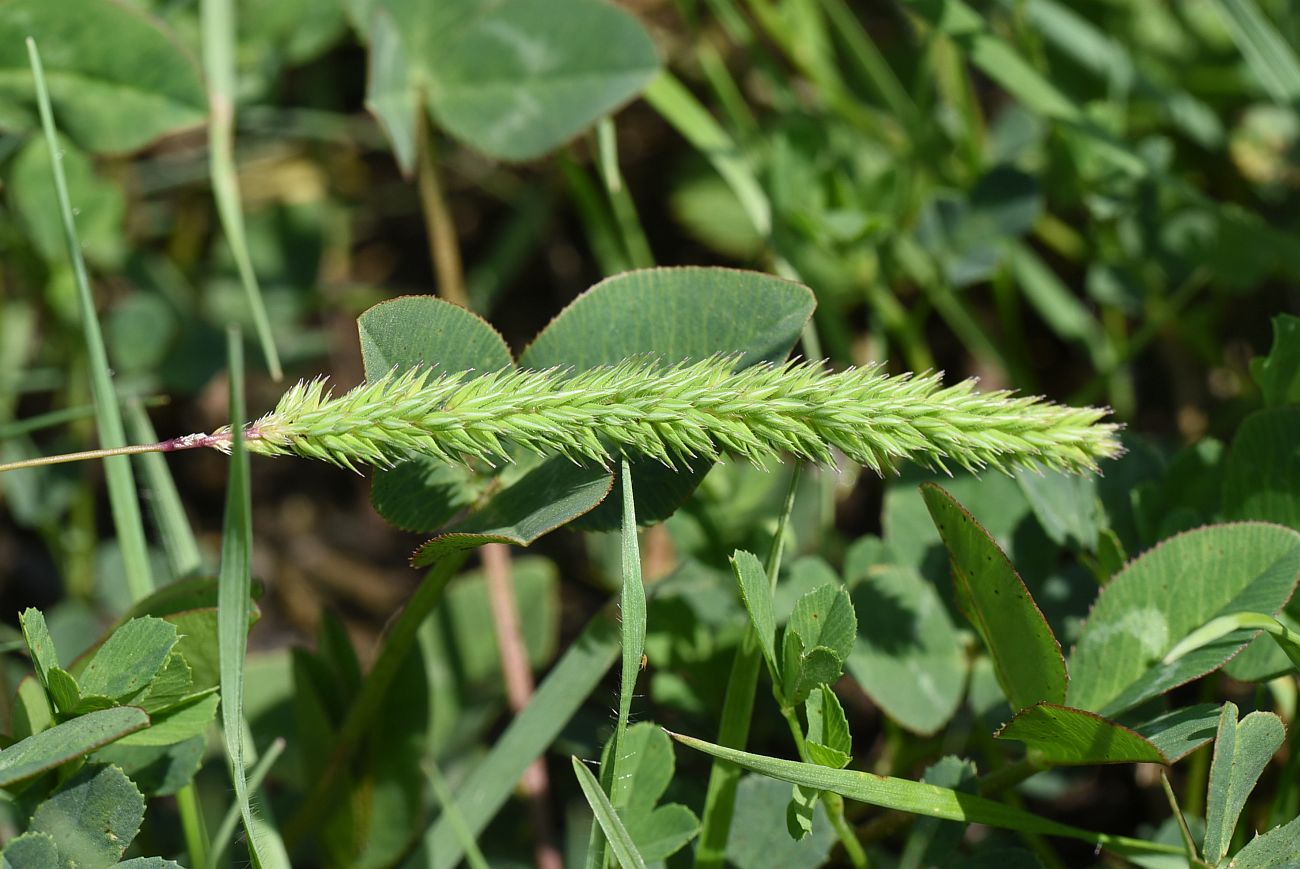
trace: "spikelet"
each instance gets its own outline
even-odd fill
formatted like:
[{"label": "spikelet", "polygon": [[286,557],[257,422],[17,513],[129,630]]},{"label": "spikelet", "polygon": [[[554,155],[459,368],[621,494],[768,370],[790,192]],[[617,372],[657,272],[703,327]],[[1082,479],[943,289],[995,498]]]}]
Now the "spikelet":
[{"label": "spikelet", "polygon": [[323,378],[299,383],[284,395],[274,410],[247,427],[247,448],[263,455],[295,454],[354,469],[360,465],[389,466],[416,452],[452,463],[473,459],[494,463],[510,461],[512,448],[541,455],[561,454],[577,462],[607,465],[619,457],[647,456],[674,467],[700,458],[711,461],[727,453],[757,464],[786,455],[821,464],[833,463],[835,451],[881,475],[908,461],[943,470],[951,463],[970,470],[1039,467],[1075,472],[1096,470],[1098,461],[1121,453],[1116,425],[1103,422],[1106,409],[1067,407],[1003,391],[980,393],[971,380],[944,387],[939,374],[889,376],[876,366],[830,372],[819,364],[798,361],[757,365],[735,372],[736,358],[717,357],[667,366],[648,358],[584,370],[505,370],[494,373],[438,373],[428,368],[395,371],[334,397]]}]

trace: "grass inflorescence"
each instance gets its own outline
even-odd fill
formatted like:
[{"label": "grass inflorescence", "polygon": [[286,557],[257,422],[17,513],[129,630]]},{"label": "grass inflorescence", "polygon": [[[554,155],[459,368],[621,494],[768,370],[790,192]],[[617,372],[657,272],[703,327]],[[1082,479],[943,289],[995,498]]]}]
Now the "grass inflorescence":
[{"label": "grass inflorescence", "polygon": [[[760,464],[783,455],[830,465],[836,451],[880,474],[907,460],[938,469],[952,463],[968,469],[1038,467],[1074,471],[1095,470],[1099,460],[1120,454],[1116,424],[1103,422],[1106,409],[1067,407],[1002,391],[978,392],[972,380],[944,387],[939,373],[891,376],[877,366],[830,372],[819,364],[800,361],[757,365],[736,372],[734,358],[715,357],[667,366],[648,358],[576,372],[562,369],[443,373],[425,367],[392,372],[335,397],[324,379],[300,382],[286,393],[273,411],[247,427],[248,450],[266,455],[294,454],[354,469],[359,465],[389,466],[417,452],[447,461],[510,461],[512,447],[540,455],[563,454],[576,462],[609,464],[618,457],[650,456],[670,466],[730,454]],[[223,447],[230,433],[223,431],[202,438],[202,445]]]}]

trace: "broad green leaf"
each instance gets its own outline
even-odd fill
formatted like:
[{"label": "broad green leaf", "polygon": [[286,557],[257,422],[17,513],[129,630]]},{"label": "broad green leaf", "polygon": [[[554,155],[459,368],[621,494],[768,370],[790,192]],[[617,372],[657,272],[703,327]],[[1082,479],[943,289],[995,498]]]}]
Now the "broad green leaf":
[{"label": "broad green leaf", "polygon": [[[60,138],[60,150],[71,196],[76,205],[78,232],[87,260],[96,266],[117,267],[124,253],[123,226],[126,204],[122,191],[115,185],[99,176],[90,158],[72,143]],[[50,195],[50,159],[48,146],[42,138],[33,136],[9,164],[7,179],[7,199],[22,222],[38,254],[49,263],[62,263],[66,255],[60,215],[57,204]]]},{"label": "broad green leaf", "polygon": [[0,869],[64,869],[59,857],[58,849],[54,840],[49,834],[42,832],[27,832],[10,840],[0,852]]},{"label": "broad green leaf", "polygon": [[[571,645],[539,686],[530,703],[510,724],[484,759],[475,766],[456,791],[456,801],[465,824],[473,836],[478,836],[509,798],[527,766],[547,748],[581,705],[596,688],[618,655],[619,647],[618,633],[608,618],[602,615],[593,620]],[[433,869],[452,869],[464,854],[449,820],[444,813],[429,829],[415,858]]]},{"label": "broad green leaf", "polygon": [[49,670],[47,674],[49,693],[57,709],[65,715],[74,713],[81,704],[81,692],[76,680],[72,675],[62,668],[54,667]]},{"label": "broad green leaf", "polygon": [[646,721],[629,727],[622,743],[622,750],[628,758],[626,773],[630,778],[628,804],[621,811],[622,820],[639,853],[648,863],[663,860],[681,849],[696,833],[700,824],[692,811],[681,804],[657,805],[673,776],[675,765],[671,741],[661,729]]},{"label": "broad green leaf", "polygon": [[371,490],[371,504],[390,524],[407,531],[429,532],[438,529],[475,501],[485,488],[481,475],[465,465],[450,465],[432,457],[412,455],[409,459],[390,469],[376,469]]},{"label": "broad green leaf", "polygon": [[1256,522],[1211,526],[1173,537],[1135,559],[1102,590],[1072,653],[1069,705],[1112,716],[1221,666],[1250,639],[1249,634],[1235,633],[1166,664],[1161,660],[1183,638],[1210,619],[1236,612],[1276,613],[1291,596],[1300,575],[1300,534],[1280,526]]},{"label": "broad green leaf", "polygon": [[793,788],[791,797],[786,808],[786,827],[790,837],[796,841],[801,841],[813,832],[813,824],[815,809],[820,802],[821,790],[796,784]]},{"label": "broad green leaf", "polygon": [[197,736],[183,742],[162,746],[124,746],[118,741],[90,755],[91,762],[114,765],[121,768],[147,797],[173,795],[191,782],[202,764],[209,740],[204,736]]},{"label": "broad green leaf", "polygon": [[29,675],[22,678],[17,688],[14,707],[11,718],[11,738],[18,741],[46,729],[54,724],[54,712],[49,696],[39,680]]},{"label": "broad green leaf", "polygon": [[442,126],[477,149],[496,157],[512,160],[534,159],[557,147],[640,92],[659,69],[659,61],[653,44],[634,16],[601,0],[514,0],[506,5],[475,0],[451,0],[442,16],[425,16],[404,26],[421,28],[420,36],[412,36],[407,55],[422,65],[430,110]]},{"label": "broad green leaf", "polygon": [[795,706],[804,702],[814,688],[837,681],[843,671],[843,660],[835,650],[822,646],[806,648],[798,632],[788,630],[784,633],[780,671],[781,675],[781,698],[786,705]]},{"label": "broad green leaf", "polygon": [[[689,267],[647,269],[619,275],[596,284],[559,314],[520,355],[520,366],[537,369],[572,367],[577,370],[621,362],[631,357],[655,357],[669,363],[726,354],[739,356],[738,367],[784,359],[816,307],[812,293],[804,286],[768,275],[726,269]],[[686,500],[710,468],[705,462],[686,470],[671,471],[650,458],[630,462],[637,489],[636,511],[640,522],[649,525],[667,518]],[[608,503],[582,519],[578,526],[599,531],[618,529],[620,495],[615,491]],[[740,310],[748,312],[745,317],[734,316]]]},{"label": "broad green leaf", "polygon": [[[966,828],[964,824],[943,821],[933,818],[919,818],[915,823],[905,845],[898,869],[913,869],[940,865],[959,844]],[[942,758],[926,769],[921,778],[922,782],[973,794],[978,790],[978,772],[973,762],[950,755]]]},{"label": "broad green leaf", "polygon": [[950,555],[952,574],[957,587],[959,603],[978,631],[990,653],[1003,690],[1015,711],[1040,702],[1061,704],[1065,699],[1068,676],[1059,643],[1014,567],[988,533],[960,503],[940,487],[929,482],[922,486],[922,495]]},{"label": "broad green leaf", "polygon": [[1042,528],[1056,544],[1091,551],[1096,551],[1099,535],[1105,525],[1096,484],[1096,477],[1089,475],[1075,475],[1054,471],[1020,471],[1016,478]]},{"label": "broad green leaf", "polygon": [[177,862],[158,857],[135,857],[116,864],[116,869],[184,869]]},{"label": "broad green leaf", "polygon": [[691,737],[670,733],[673,738],[689,747],[748,769],[790,783],[837,793],[851,800],[925,816],[1087,841],[1119,853],[1182,853],[1182,849],[1108,834],[1091,832],[1040,817],[998,802],[946,788],[905,779],[850,770],[835,770],[817,765],[768,757],[716,745]]},{"label": "broad green leaf", "polygon": [[[97,152],[132,151],[167,133],[201,124],[207,112],[207,102],[194,60],[150,18],[121,4],[90,0],[9,0],[0,4],[0,127],[19,131],[34,128],[33,82],[23,41],[30,35],[38,39],[43,53],[49,92],[63,128],[82,148]],[[131,45],[130,52],[109,49],[121,45]]]},{"label": "broad green leaf", "polygon": [[786,625],[786,633],[794,632],[800,637],[805,648],[824,647],[832,651],[841,662],[847,659],[853,651],[857,635],[857,620],[848,593],[843,586],[837,583],[823,585],[800,597]]},{"label": "broad green leaf", "polygon": [[789,785],[764,776],[749,774],[740,779],[736,789],[734,814],[726,844],[727,863],[742,869],[814,869],[824,865],[836,837],[820,799],[815,805],[811,834],[801,840],[792,839],[784,825],[777,821],[788,805],[792,793]]},{"label": "broad green leaf", "polygon": [[148,715],[138,707],[124,706],[88,713],[26,738],[0,751],[0,787],[5,787],[49,770],[115,741],[129,734],[147,727],[150,722]]},{"label": "broad green leaf", "polygon": [[909,567],[882,566],[869,571],[865,578],[852,587],[850,594],[858,619],[858,639],[845,664],[849,674],[891,719],[910,731],[927,735],[937,732],[952,718],[962,698],[967,663],[954,626],[934,587]]},{"label": "broad green leaf", "polygon": [[508,347],[497,331],[480,317],[460,307],[432,296],[406,296],[377,304],[363,313],[357,321],[366,378],[378,378],[391,371],[422,367],[448,372],[474,371],[488,373],[512,366],[512,358]]},{"label": "broad green leaf", "polygon": [[1148,740],[1131,729],[1090,712],[1052,704],[1041,703],[1022,709],[995,736],[1025,743],[1033,756],[1048,764],[1069,765],[1148,762],[1165,764],[1171,761]]},{"label": "broad green leaf", "polygon": [[158,673],[143,692],[135,699],[136,703],[152,715],[175,706],[195,693],[193,689],[194,680],[191,668],[182,654],[173,650]]},{"label": "broad green leaf", "polygon": [[[852,739],[846,716],[837,696],[829,686],[824,685],[810,693],[805,705],[805,711],[808,724],[806,735],[810,752],[813,752],[816,762],[837,768],[846,767],[852,756]],[[823,755],[818,759],[817,754]]]},{"label": "broad green leaf", "polygon": [[143,796],[122,771],[112,766],[87,766],[35,809],[29,829],[51,835],[66,866],[78,867],[105,867],[116,863],[138,832],[144,816],[145,805]]},{"label": "broad green leaf", "polygon": [[625,869],[645,869],[645,861],[637,850],[635,844],[596,778],[575,755],[572,759],[573,768],[583,793],[590,806],[614,856]]},{"label": "broad green leaf", "polygon": [[78,682],[83,695],[101,695],[117,700],[125,699],[145,688],[158,673],[178,642],[177,627],[161,619],[150,617],[132,619],[116,629],[96,652],[79,676]]},{"label": "broad green leaf", "polygon": [[[374,305],[357,320],[366,378],[375,379],[392,371],[420,367],[434,368],[446,372],[493,372],[513,365],[512,355],[501,336],[485,320],[462,308],[432,296],[407,296]],[[370,498],[379,513],[392,523],[407,530],[434,530],[450,519],[476,494],[472,473],[416,458],[392,470],[376,470]]]},{"label": "broad green leaf", "polygon": [[1202,848],[1205,859],[1212,865],[1216,864],[1226,855],[1241,813],[1249,796],[1267,766],[1286,740],[1286,728],[1277,716],[1268,712],[1254,712],[1239,721],[1236,704],[1229,702],[1224,704],[1219,722],[1208,786],[1206,832]]},{"label": "broad green leaf", "polygon": [[1212,741],[1220,712],[1219,707],[1214,704],[1206,703],[1173,709],[1143,723],[1133,726],[1133,730],[1148,740],[1173,764],[1197,749]]},{"label": "broad green leaf", "polygon": [[769,668],[774,673],[778,672],[775,644],[776,628],[771,585],[767,573],[759,559],[751,553],[738,549],[731,558],[731,563],[738,585],[739,591]]},{"label": "broad green leaf", "polygon": [[1231,869],[1295,869],[1295,855],[1300,852],[1300,817],[1282,826],[1271,829],[1259,835],[1246,844],[1233,858],[1230,864]]},{"label": "broad green leaf", "polygon": [[1278,407],[1254,413],[1241,423],[1233,440],[1226,466],[1223,493],[1223,515],[1230,519],[1252,519],[1279,523],[1300,531],[1300,407]]},{"label": "broad green leaf", "polygon": [[418,81],[411,73],[411,59],[407,56],[406,39],[394,16],[386,8],[377,8],[368,25],[369,47],[367,59],[366,107],[377,119],[392,146],[396,161],[403,174],[409,177],[416,171],[418,128],[425,121],[420,113],[421,102]]},{"label": "broad green leaf", "polygon": [[514,484],[497,493],[465,519],[422,545],[412,556],[413,566],[429,566],[448,551],[471,549],[488,542],[497,542],[527,546],[543,535],[592,510],[610,495],[612,479],[603,468],[575,468],[566,457],[556,456],[535,467]]},{"label": "broad green leaf", "polygon": [[118,743],[125,746],[146,746],[159,747],[181,743],[206,732],[209,726],[215,719],[220,698],[215,692],[206,696],[152,717],[151,727],[123,738]]},{"label": "broad green leaf", "polygon": [[1273,345],[1269,355],[1252,359],[1250,366],[1252,376],[1259,385],[1267,405],[1274,406],[1300,403],[1300,317],[1282,314],[1273,319]]}]

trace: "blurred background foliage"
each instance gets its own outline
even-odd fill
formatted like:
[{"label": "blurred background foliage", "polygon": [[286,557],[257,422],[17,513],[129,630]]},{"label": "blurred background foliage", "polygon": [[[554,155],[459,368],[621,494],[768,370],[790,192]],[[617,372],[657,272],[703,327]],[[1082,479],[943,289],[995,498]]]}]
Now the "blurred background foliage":
[{"label": "blurred background foliage", "polygon": [[[841,366],[883,360],[893,371],[937,369],[1074,403],[1107,403],[1128,426],[1130,452],[1086,492],[1103,516],[1055,525],[1043,518],[1058,481],[954,478],[951,489],[1008,549],[1064,642],[1073,637],[1100,575],[1166,535],[1225,514],[1218,490],[1232,433],[1263,400],[1248,363],[1269,350],[1271,315],[1300,309],[1300,10],[1284,0],[1025,0],[874,2],[838,0],[596,0],[519,4],[524,24],[561,20],[569,53],[599,70],[578,93],[540,93],[546,113],[534,127],[500,128],[495,111],[526,89],[456,17],[474,2],[435,7],[412,0],[238,0],[231,42],[234,157],[250,262],[288,378],[327,373],[347,385],[364,376],[353,323],[371,304],[403,294],[441,292],[491,320],[516,352],[576,295],[605,276],[645,265],[724,265],[769,271],[810,285],[819,306],[797,352]],[[189,0],[6,0],[0,21],[0,460],[85,448],[95,436],[71,270],[64,256],[44,141],[34,133],[22,28],[57,6],[41,35],[64,139],[61,148],[120,397],[145,408],[164,437],[223,424],[226,324],[257,334],[256,312],[213,200],[206,112],[215,77],[200,4]],[[378,633],[417,579],[404,561],[419,539],[386,526],[370,506],[366,481],[295,460],[254,462],[255,574],[265,585],[248,678],[247,710],[257,745],[300,730],[304,703],[322,720],[337,720]],[[659,722],[709,733],[743,618],[731,590],[726,558],[738,547],[764,553],[789,477],[726,464],[644,546],[647,579],[663,580],[649,613],[647,700]],[[128,599],[96,464],[12,474],[0,481],[0,598],[9,612],[41,605],[65,655],[84,649]],[[924,609],[949,580],[912,472],[886,482],[848,471],[807,473],[800,484],[777,618],[827,576],[849,583],[861,615],[881,606],[861,579],[888,563],[907,607]],[[473,573],[455,579],[407,677],[430,708],[402,720],[455,780],[488,745],[505,707],[487,600]],[[895,684],[871,686],[871,648],[850,662],[846,706],[871,769],[907,772],[964,742],[1001,700],[986,668],[970,669],[947,591],[921,654],[940,675],[946,696],[922,709]],[[618,583],[616,539],[559,534],[513,564],[529,659],[540,673]],[[168,460],[210,562],[218,539],[225,458],[191,453]],[[1093,824],[1119,823],[1149,792],[1115,771],[1049,775],[1040,797],[1082,787]],[[824,826],[804,843],[733,840],[738,866],[815,865],[832,847]],[[375,816],[415,830],[427,810],[417,768],[384,772]],[[608,710],[593,701],[564,729],[560,749],[592,756]],[[272,803],[303,785],[315,736],[299,733],[276,772]],[[384,865],[410,843],[377,833],[370,840],[323,845],[364,865]],[[742,785],[740,816],[762,818],[789,790],[754,778]],[[267,409],[283,387],[263,371],[250,380],[250,410]],[[97,64],[122,90],[57,84]],[[506,857],[527,859],[527,838],[516,833],[484,840]],[[602,55],[575,22],[597,20],[614,8]],[[496,98],[476,86],[487,68],[507,82]],[[220,805],[224,787],[218,763],[204,794]],[[1112,805],[1087,800],[1088,788],[1122,792]],[[496,821],[504,831],[524,822],[519,807]]]}]

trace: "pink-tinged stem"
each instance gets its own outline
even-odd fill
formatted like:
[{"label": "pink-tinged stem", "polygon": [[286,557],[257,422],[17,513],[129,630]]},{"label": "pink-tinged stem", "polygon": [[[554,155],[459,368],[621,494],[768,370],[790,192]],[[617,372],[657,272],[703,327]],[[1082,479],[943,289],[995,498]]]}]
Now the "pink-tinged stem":
[{"label": "pink-tinged stem", "polygon": [[[120,448],[91,450],[27,459],[8,463],[0,464],[0,473],[27,468],[45,466],[126,455],[130,455],[157,452],[169,452],[208,447],[221,447],[229,442],[229,434],[192,434],[151,444],[125,446]],[[246,436],[252,438],[258,435],[251,429]]]}]

